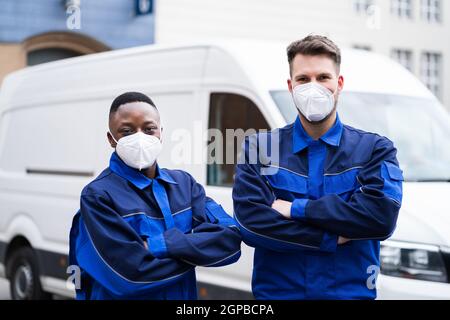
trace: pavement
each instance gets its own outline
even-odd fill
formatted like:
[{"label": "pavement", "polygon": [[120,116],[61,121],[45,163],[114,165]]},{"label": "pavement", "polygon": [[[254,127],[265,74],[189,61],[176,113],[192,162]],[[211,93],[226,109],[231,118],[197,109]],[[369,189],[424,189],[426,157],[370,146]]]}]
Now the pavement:
[{"label": "pavement", "polygon": [[10,282],[2,278],[0,278],[0,300],[10,300],[9,283]]}]

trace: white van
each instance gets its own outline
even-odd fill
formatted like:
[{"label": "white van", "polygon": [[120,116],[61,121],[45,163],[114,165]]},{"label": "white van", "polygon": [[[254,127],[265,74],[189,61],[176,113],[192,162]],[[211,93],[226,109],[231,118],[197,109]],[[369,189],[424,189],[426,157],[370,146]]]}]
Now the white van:
[{"label": "white van", "polygon": [[[112,150],[106,140],[107,122],[109,107],[114,97],[126,91],[141,91],[152,97],[161,113],[164,125],[164,150],[159,162],[164,167],[185,169],[206,187],[207,193],[232,214],[231,190],[234,170],[233,164],[207,164],[206,139],[202,134],[209,128],[225,129],[242,128],[270,129],[284,126],[294,120],[296,112],[287,89],[288,68],[284,44],[236,43],[172,46],[148,46],[91,55],[36,66],[13,73],[6,78],[0,90],[0,275],[9,279],[13,299],[48,298],[50,294],[74,296],[73,287],[67,285],[68,236],[72,218],[79,206],[79,197],[81,189],[106,167]],[[392,239],[383,243],[381,254],[382,269],[379,278],[379,298],[415,298],[450,299],[450,118],[438,101],[414,76],[387,58],[363,51],[343,50],[342,73],[346,80],[338,110],[343,123],[385,135],[394,141],[399,151],[398,157],[405,174],[404,199],[396,231]],[[219,268],[198,268],[199,292],[202,298],[250,298],[253,250],[243,244],[242,256],[237,264]],[[191,153],[191,161],[177,161],[186,157],[178,148],[188,138],[201,147]],[[239,142],[222,151],[236,153]]]}]

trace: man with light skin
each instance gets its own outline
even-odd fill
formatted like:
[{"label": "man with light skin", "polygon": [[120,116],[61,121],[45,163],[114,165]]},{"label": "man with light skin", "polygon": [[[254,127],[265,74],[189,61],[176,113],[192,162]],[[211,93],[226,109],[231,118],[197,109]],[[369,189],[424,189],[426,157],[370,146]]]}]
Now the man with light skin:
[{"label": "man with light skin", "polygon": [[[318,83],[334,93],[335,101],[332,112],[322,120],[315,122],[310,122],[299,112],[299,117],[302,125],[307,134],[316,141],[321,137],[333,126],[336,121],[337,114],[336,109],[339,95],[344,87],[344,77],[339,74],[339,68],[334,61],[325,55],[309,55],[297,54],[292,62],[291,79],[287,80],[289,91],[293,93],[293,88],[299,85],[312,82]],[[292,218],[290,214],[292,203],[277,198],[271,206],[287,218]],[[340,236],[338,239],[338,244],[342,244],[350,240]]]},{"label": "man with light skin", "polygon": [[[339,48],[327,37],[312,35],[293,43],[287,48],[290,76],[287,83],[299,116],[294,123],[268,133],[261,133],[248,137],[243,144],[244,161],[237,165],[233,194],[235,217],[240,227],[244,242],[255,248],[253,280],[252,285],[256,299],[376,299],[376,287],[367,283],[374,270],[379,270],[379,257],[380,241],[388,238],[394,232],[402,198],[402,172],[396,157],[396,149],[389,139],[342,124],[337,113],[337,103],[344,86],[344,78],[340,73],[341,54]],[[263,142],[275,137],[279,138],[279,160],[275,163],[252,163],[250,153],[255,150],[260,154],[265,147]]]}]

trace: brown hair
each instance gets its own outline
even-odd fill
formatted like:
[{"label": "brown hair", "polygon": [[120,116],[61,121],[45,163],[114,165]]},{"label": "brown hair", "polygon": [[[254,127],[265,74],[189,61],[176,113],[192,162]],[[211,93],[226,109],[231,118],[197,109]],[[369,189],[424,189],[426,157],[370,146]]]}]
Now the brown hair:
[{"label": "brown hair", "polygon": [[292,63],[296,55],[299,54],[312,56],[323,55],[327,56],[335,62],[338,72],[339,72],[341,61],[341,53],[339,47],[332,41],[325,36],[315,35],[309,35],[303,39],[292,42],[287,48],[287,54],[289,65],[290,70],[290,74],[292,74]]}]

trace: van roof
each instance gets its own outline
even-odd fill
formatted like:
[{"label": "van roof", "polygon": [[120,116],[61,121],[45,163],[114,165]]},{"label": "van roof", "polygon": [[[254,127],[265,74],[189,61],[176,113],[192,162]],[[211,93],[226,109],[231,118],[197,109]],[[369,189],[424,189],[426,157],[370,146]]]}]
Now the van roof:
[{"label": "van roof", "polygon": [[[79,93],[84,85],[86,90],[99,82],[99,73],[110,72],[109,68],[117,68],[123,64],[116,64],[117,59],[127,59],[137,55],[146,58],[134,66],[134,73],[150,63],[152,54],[166,52],[171,55],[177,52],[196,51],[197,62],[192,59],[182,64],[197,64],[189,70],[199,69],[197,74],[199,78],[208,72],[201,68],[207,68],[206,59],[212,59],[213,55],[208,56],[205,52],[221,52],[223,56],[228,56],[227,63],[235,63],[230,67],[242,69],[240,73],[234,73],[235,78],[231,76],[226,80],[230,83],[236,82],[260,90],[287,90],[286,81],[290,75],[285,52],[286,44],[269,42],[243,41],[222,41],[218,43],[209,41],[204,43],[169,45],[150,45],[118,50],[61,60],[30,67],[14,72],[5,78],[0,101],[3,105],[8,98],[33,100],[33,94],[43,96],[43,90],[50,90],[54,89],[57,94],[77,87]],[[412,74],[397,63],[384,56],[366,51],[351,49],[342,49],[342,59],[341,72],[345,80],[344,90],[351,91],[383,93],[422,97],[433,97],[432,93]],[[185,76],[181,73],[170,75],[173,79]],[[141,77],[144,82],[149,78],[148,73],[144,73]],[[105,81],[112,81],[111,77],[105,77]],[[139,77],[136,77],[134,84],[139,83]],[[176,63],[176,59],[171,59],[169,63]],[[131,68],[128,64],[124,63],[124,68]],[[213,65],[215,61],[209,61],[209,65]],[[123,91],[128,88],[116,88]],[[246,75],[245,82],[241,76]],[[214,72],[222,72],[216,68]],[[159,79],[152,79],[158,83]],[[5,104],[10,107],[10,103]]]},{"label": "van roof", "polygon": [[[345,81],[344,90],[348,91],[367,92],[413,96],[418,97],[433,97],[432,93],[410,72],[398,63],[383,55],[364,50],[344,48],[340,51],[342,56],[341,71]],[[286,80],[290,77],[286,53],[287,44],[274,42],[233,41],[229,43],[225,42],[217,45],[232,54],[254,81],[269,90],[287,90]]]}]

